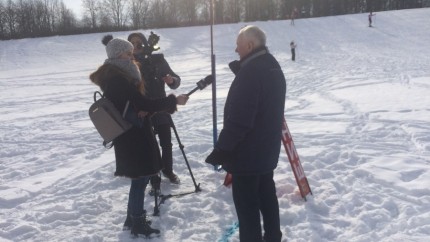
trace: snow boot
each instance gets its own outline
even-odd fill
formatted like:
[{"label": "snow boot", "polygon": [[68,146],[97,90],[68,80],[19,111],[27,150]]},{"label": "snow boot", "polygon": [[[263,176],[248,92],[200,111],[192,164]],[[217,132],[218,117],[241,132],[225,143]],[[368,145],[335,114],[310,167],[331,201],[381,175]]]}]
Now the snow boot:
[{"label": "snow boot", "polygon": [[[127,216],[125,221],[123,225],[123,231],[131,230],[132,226],[132,220],[131,216],[129,212],[127,212]],[[146,210],[144,210],[144,214],[143,215],[145,218],[146,222],[150,225],[153,223],[149,220],[148,219],[146,215]]]},{"label": "snow boot", "polygon": [[159,234],[160,232],[160,230],[156,229],[150,227],[150,223],[147,221],[145,216],[135,217],[131,216],[132,224],[131,230],[131,234],[137,237],[140,234],[145,235],[143,236],[149,237],[153,234]]},{"label": "snow boot", "polygon": [[125,221],[123,225],[123,231],[130,230],[131,230],[132,226],[132,222],[131,215],[128,213],[127,212],[127,216]]}]

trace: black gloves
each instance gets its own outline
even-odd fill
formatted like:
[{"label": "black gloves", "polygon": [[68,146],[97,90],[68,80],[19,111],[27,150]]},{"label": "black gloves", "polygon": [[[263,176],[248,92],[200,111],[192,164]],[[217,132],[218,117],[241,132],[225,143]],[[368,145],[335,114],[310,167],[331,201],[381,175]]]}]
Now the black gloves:
[{"label": "black gloves", "polygon": [[206,159],[205,162],[211,164],[215,166],[218,165],[222,165],[226,163],[228,163],[232,161],[232,153],[230,152],[224,151],[217,148],[216,147]]}]

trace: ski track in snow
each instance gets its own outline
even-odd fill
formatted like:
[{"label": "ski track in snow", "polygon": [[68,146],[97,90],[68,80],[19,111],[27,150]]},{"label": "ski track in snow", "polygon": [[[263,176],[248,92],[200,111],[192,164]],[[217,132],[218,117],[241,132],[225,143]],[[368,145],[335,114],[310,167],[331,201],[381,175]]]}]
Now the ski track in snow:
[{"label": "ski track in snow", "polygon": [[[429,8],[378,13],[374,28],[366,28],[366,14],[295,20],[296,26],[291,28],[288,21],[256,22],[268,35],[268,46],[283,67],[287,81],[286,118],[313,193],[305,203],[301,198],[284,150],[275,174],[280,207],[282,232],[289,241],[424,241],[430,237],[430,168],[430,97]],[[105,58],[104,50],[99,41],[104,34],[0,41],[0,100],[1,130],[0,170],[0,241],[137,241],[121,230],[125,217],[129,180],[112,176],[115,168],[113,149],[106,151],[87,114],[96,87],[89,82],[88,76]],[[172,116],[197,183],[201,184],[202,192],[168,200],[160,206],[160,217],[152,217],[154,226],[162,231],[161,237],[150,241],[219,241],[228,227],[237,221],[230,190],[221,186],[225,174],[217,172],[203,162],[212,149],[211,89],[207,88],[192,95],[188,104]],[[195,87],[196,82],[210,73],[209,26],[176,29],[160,29],[162,51],[173,68],[183,79],[182,87],[169,93],[186,93]],[[245,23],[215,26],[214,33],[217,64],[218,128],[222,127],[222,109],[232,77],[226,63],[238,57],[234,53],[236,33]],[[173,194],[195,190],[177,142],[172,131],[174,167],[181,179],[181,186],[170,185],[163,179],[162,194]],[[294,39],[298,45],[296,63],[290,61],[289,42]],[[152,214],[153,198],[146,195],[145,208]],[[229,241],[239,241],[237,231]],[[113,34],[125,38],[129,32]]]}]

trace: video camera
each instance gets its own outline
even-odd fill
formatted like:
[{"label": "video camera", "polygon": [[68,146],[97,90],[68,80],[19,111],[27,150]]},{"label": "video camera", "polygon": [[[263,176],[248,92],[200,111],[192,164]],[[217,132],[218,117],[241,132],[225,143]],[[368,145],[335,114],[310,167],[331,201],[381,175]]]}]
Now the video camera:
[{"label": "video camera", "polygon": [[144,77],[147,82],[151,82],[154,80],[159,80],[163,77],[169,73],[169,71],[163,63],[165,62],[163,54],[153,54],[154,51],[157,51],[161,48],[157,45],[160,39],[160,36],[151,31],[147,39],[143,35],[143,44],[141,48],[142,52],[136,55],[135,54],[135,59],[139,62],[141,66],[141,70]]},{"label": "video camera", "polygon": [[158,46],[157,46],[159,39],[160,41],[160,36],[156,34],[151,31],[150,33],[151,33],[148,38],[146,42],[145,40],[146,43],[144,43],[143,50],[144,55],[149,56],[155,51],[157,51],[161,48]]}]

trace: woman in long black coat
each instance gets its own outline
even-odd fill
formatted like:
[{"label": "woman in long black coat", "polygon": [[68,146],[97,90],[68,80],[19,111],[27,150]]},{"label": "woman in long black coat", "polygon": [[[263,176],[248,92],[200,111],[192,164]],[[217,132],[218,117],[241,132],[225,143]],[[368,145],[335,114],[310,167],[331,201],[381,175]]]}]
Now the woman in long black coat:
[{"label": "woman in long black coat", "polygon": [[133,127],[128,131],[114,140],[114,144],[116,163],[116,167],[115,176],[124,176],[132,179],[129,195],[127,214],[127,218],[123,228],[130,229],[133,235],[143,234],[147,236],[153,233],[159,233],[159,230],[151,228],[149,223],[145,218],[145,214],[143,208],[145,189],[150,176],[158,173],[162,168],[162,164],[159,156],[158,146],[152,132],[149,115],[156,112],[163,111],[173,114],[176,110],[176,104],[184,105],[189,98],[185,95],[180,95],[176,97],[173,95],[163,98],[157,99],[148,99],[143,95],[144,91],[143,83],[139,69],[133,59],[133,45],[129,42],[125,40],[107,36],[102,40],[106,47],[108,58],[103,65],[90,75],[91,81],[100,87],[103,92],[105,97],[109,99],[122,114],[127,102],[130,102],[127,119],[133,123]]}]

